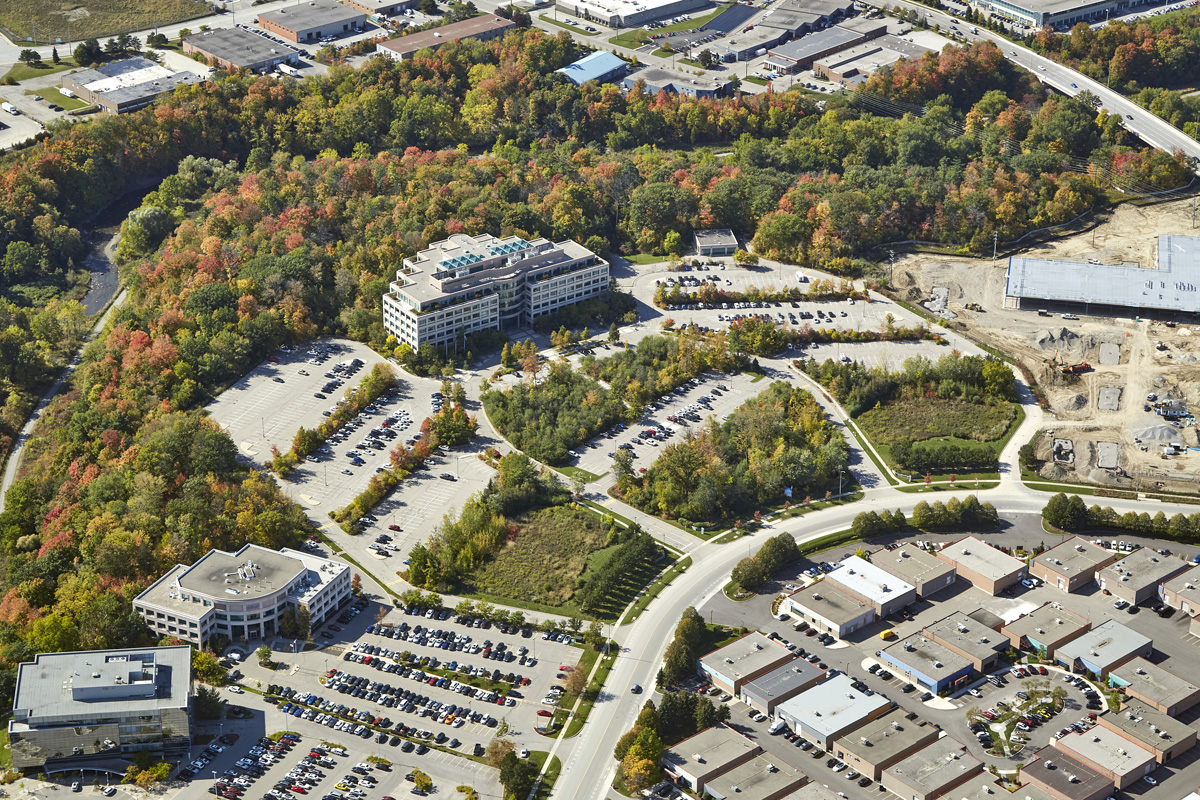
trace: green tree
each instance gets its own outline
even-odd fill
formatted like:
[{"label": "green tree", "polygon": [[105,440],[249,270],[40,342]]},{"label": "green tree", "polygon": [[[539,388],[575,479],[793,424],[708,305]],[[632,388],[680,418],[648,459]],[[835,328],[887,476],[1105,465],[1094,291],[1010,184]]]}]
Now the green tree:
[{"label": "green tree", "polygon": [[228,671],[220,665],[218,658],[212,653],[198,649],[193,651],[192,658],[192,674],[198,680],[216,686],[224,685],[227,680]]},{"label": "green tree", "polygon": [[514,800],[524,800],[532,789],[539,771],[538,765],[529,760],[519,758],[515,752],[509,751],[504,757],[500,765],[500,781],[505,790],[505,796]]},{"label": "green tree", "polygon": [[52,47],[52,63],[56,65],[61,63],[61,59],[57,49],[57,47]]},{"label": "green tree", "polygon": [[256,656],[260,665],[260,666],[267,667],[272,661],[273,657],[273,653],[270,647],[266,645],[261,645],[256,651]]},{"label": "green tree", "polygon": [[199,719],[221,719],[224,715],[225,700],[221,696],[219,690],[204,684],[196,686],[195,698],[195,713]]},{"label": "green tree", "polygon": [[19,54],[19,60],[24,63],[30,65],[40,64],[41,60],[39,53],[33,49],[22,49]]},{"label": "green tree", "polygon": [[731,579],[740,588],[753,591],[759,588],[765,583],[766,576],[759,561],[751,557],[741,559],[731,572]]},{"label": "green tree", "polygon": [[620,333],[616,322],[610,324],[607,338],[608,343],[617,343],[620,339]]}]

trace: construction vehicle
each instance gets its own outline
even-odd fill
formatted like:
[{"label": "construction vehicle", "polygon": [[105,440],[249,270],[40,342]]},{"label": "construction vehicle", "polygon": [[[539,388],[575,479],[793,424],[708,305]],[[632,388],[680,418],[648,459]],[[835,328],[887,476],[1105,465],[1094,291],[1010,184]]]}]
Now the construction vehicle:
[{"label": "construction vehicle", "polygon": [[1085,361],[1070,365],[1062,365],[1061,368],[1062,372],[1070,374],[1077,374],[1091,370],[1091,365]]},{"label": "construction vehicle", "polygon": [[980,304],[972,302],[965,304],[965,309],[979,312],[983,312],[984,310]]}]

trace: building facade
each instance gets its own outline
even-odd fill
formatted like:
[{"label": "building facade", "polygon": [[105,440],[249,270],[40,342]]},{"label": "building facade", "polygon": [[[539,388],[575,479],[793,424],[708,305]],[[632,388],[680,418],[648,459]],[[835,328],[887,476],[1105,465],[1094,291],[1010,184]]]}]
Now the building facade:
[{"label": "building facade", "polygon": [[882,650],[879,657],[889,668],[902,674],[923,689],[937,694],[945,690],[953,690],[969,682],[973,673],[972,662],[922,634],[915,633]]},{"label": "building facade", "polygon": [[877,617],[888,617],[914,603],[916,599],[916,590],[914,586],[885,571],[859,556],[855,555],[842,559],[838,568],[826,576],[826,583],[835,585],[847,593],[858,598],[873,608]]},{"label": "building facade", "polygon": [[878,694],[867,695],[853,688],[853,682],[846,674],[840,674],[778,705],[776,709],[777,719],[783,721],[796,733],[819,747],[828,750],[834,741],[870,721],[888,712],[892,703]]},{"label": "building facade", "polygon": [[1034,557],[1029,564],[1029,574],[1065,592],[1073,592],[1094,583],[1096,573],[1117,561],[1117,556],[1081,537],[1072,537]]},{"label": "building facade", "polygon": [[948,544],[937,552],[937,557],[956,568],[958,577],[963,578],[977,588],[992,595],[1000,594],[1023,578],[1025,573],[1025,563],[1004,553],[973,536],[969,536]]},{"label": "building facade", "polygon": [[437,243],[404,261],[388,294],[383,295],[384,326],[389,333],[415,349],[427,343],[435,347],[454,348],[462,336],[485,330],[505,330],[532,325],[534,319],[600,296],[609,289],[609,263],[573,241],[553,243],[541,238],[530,242],[518,237],[498,238],[487,233],[475,237],[459,234]]},{"label": "building facade", "polygon": [[1057,648],[1054,657],[1057,662],[1073,672],[1083,672],[1105,677],[1113,670],[1140,656],[1144,658],[1150,655],[1153,649],[1153,642],[1149,637],[1111,619],[1108,619],[1085,634]]},{"label": "building facade", "polygon": [[923,749],[938,739],[940,729],[917,719],[910,719],[903,708],[897,707],[837,740],[831,753],[864,775],[878,781],[883,770]]},{"label": "building facade", "polygon": [[827,673],[824,669],[803,659],[798,658],[742,684],[740,699],[750,707],[773,717],[777,705],[811,688],[825,679]]},{"label": "building facade", "polygon": [[782,645],[758,632],[753,632],[701,657],[698,665],[699,673],[711,681],[714,685],[735,696],[740,696],[744,685],[794,661],[796,657]]},{"label": "building facade", "polygon": [[949,792],[983,771],[984,763],[971,754],[964,745],[951,737],[947,736],[941,738],[885,769],[880,781],[883,786],[905,800],[932,800]]},{"label": "building facade", "polygon": [[738,240],[731,229],[705,229],[694,231],[694,245],[697,255],[704,257],[713,257],[732,256],[738,248]]},{"label": "building facade", "polygon": [[1112,781],[1117,788],[1124,789],[1136,783],[1143,777],[1151,773],[1159,766],[1154,753],[1107,728],[1100,726],[1095,726],[1088,730],[1069,734],[1051,741],[1052,745]]},{"label": "building facade", "polygon": [[807,622],[820,631],[842,638],[874,622],[876,615],[874,607],[859,598],[844,591],[838,586],[827,581],[819,581],[790,595],[785,602],[787,611],[799,619]]},{"label": "building facade", "polygon": [[1172,607],[1181,611],[1190,617],[1194,617],[1200,614],[1200,572],[1200,565],[1179,574],[1162,584],[1160,592],[1163,602]]},{"label": "building facade", "polygon": [[922,599],[952,586],[956,578],[956,570],[953,565],[936,557],[911,542],[907,542],[889,550],[880,550],[871,554],[871,563],[888,573],[915,587],[917,597]]},{"label": "building facade", "polygon": [[1120,690],[1128,697],[1136,699],[1172,717],[1186,711],[1200,702],[1200,687],[1159,665],[1142,658],[1135,658],[1115,669],[1109,675],[1110,686]]},{"label": "building facade", "polygon": [[1052,658],[1060,647],[1091,631],[1091,621],[1069,610],[1056,602],[1044,604],[1028,614],[1023,615],[1003,626],[1000,632],[1007,636],[1012,646],[1019,650],[1032,650],[1037,652],[1041,658]]},{"label": "building facade", "polygon": [[1189,751],[1197,744],[1197,734],[1194,728],[1138,701],[1128,703],[1118,712],[1098,715],[1098,725],[1113,731],[1133,742],[1154,752],[1158,763],[1164,764]]},{"label": "building facade", "polygon": [[1102,590],[1106,590],[1117,598],[1125,600],[1133,606],[1158,597],[1161,585],[1189,569],[1190,564],[1178,558],[1160,555],[1150,548],[1143,548],[1097,572],[1096,582]]},{"label": "building facade", "polygon": [[219,28],[193,34],[182,41],[183,52],[190,55],[198,54],[211,64],[229,70],[245,69],[257,72],[267,72],[283,64],[299,64],[299,52],[294,48],[283,45],[255,32],[240,28]]},{"label": "building facade", "polygon": [[969,615],[958,610],[920,630],[922,634],[958,656],[968,660],[976,672],[989,673],[997,666],[1001,652],[1009,646],[1008,638]]},{"label": "building facade", "polygon": [[109,114],[129,113],[149,105],[161,96],[171,93],[178,86],[200,83],[204,80],[201,76],[185,71],[177,72],[144,58],[136,57],[104,64],[90,69],[73,72],[62,78],[61,86],[87,102],[96,105]]}]

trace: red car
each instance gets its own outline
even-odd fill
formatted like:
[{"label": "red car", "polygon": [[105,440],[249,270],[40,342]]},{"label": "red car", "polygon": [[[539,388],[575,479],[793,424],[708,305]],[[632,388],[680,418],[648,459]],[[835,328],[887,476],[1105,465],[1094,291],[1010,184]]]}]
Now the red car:
[{"label": "red car", "polygon": [[289,788],[294,792],[300,794],[306,794],[307,790],[303,787],[298,785],[293,785]]},{"label": "red car", "polygon": [[1040,675],[1047,675],[1047,669],[1043,666],[1038,666],[1037,668]]},{"label": "red car", "polygon": [[541,709],[537,711],[538,716],[548,717],[552,717],[553,713],[545,709]]},{"label": "red car", "polygon": [[573,671],[574,668],[572,666],[564,665],[560,665],[558,669],[564,671],[568,672]]},{"label": "red car", "polygon": [[397,532],[402,530],[400,526],[398,525],[392,524],[388,526],[388,529],[392,531],[397,531]]}]

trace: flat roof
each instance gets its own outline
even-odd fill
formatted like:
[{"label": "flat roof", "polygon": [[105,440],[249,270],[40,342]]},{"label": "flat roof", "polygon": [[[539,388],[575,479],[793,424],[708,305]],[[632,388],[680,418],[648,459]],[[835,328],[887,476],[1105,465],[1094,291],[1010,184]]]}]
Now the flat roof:
[{"label": "flat roof", "polygon": [[881,550],[871,553],[871,563],[883,570],[890,573],[911,584],[916,585],[954,572],[955,567],[910,542],[890,550]]},{"label": "flat roof", "polygon": [[939,555],[970,571],[995,581],[1024,569],[1024,562],[1006,554],[974,536],[969,536],[948,544],[939,551]]},{"label": "flat roof", "polygon": [[1055,572],[1069,577],[1090,571],[1094,571],[1097,566],[1111,558],[1112,554],[1108,551],[1081,537],[1075,536],[1054,546],[1035,557],[1033,561]]},{"label": "flat roof", "polygon": [[897,707],[836,740],[837,746],[862,758],[873,764],[878,765],[902,753],[921,741],[937,734],[937,729],[918,719],[906,720],[907,713],[905,709]]},{"label": "flat roof", "polygon": [[719,89],[729,83],[729,79],[717,80],[710,77],[698,77],[690,73],[686,73],[665,67],[648,67],[624,78],[630,87],[639,80],[644,80],[646,84],[661,88],[667,85],[715,90]]},{"label": "flat roof", "polygon": [[1091,797],[1105,787],[1113,787],[1113,780],[1096,772],[1068,754],[1048,745],[1035,752],[1033,759],[1022,768],[1022,773],[1028,778],[1036,779],[1066,797]]},{"label": "flat roof", "polygon": [[883,20],[871,19],[864,16],[848,18],[837,24],[834,28],[841,28],[866,34],[872,34],[887,28],[887,22]]},{"label": "flat roof", "polygon": [[68,74],[64,78],[121,106],[127,103],[140,101],[173,91],[176,86],[194,84],[204,80],[201,76],[187,71],[173,71],[146,58],[135,57]]},{"label": "flat roof", "polygon": [[938,680],[956,674],[961,671],[973,667],[970,661],[918,632],[902,639],[881,651],[892,660],[909,668],[909,670]]},{"label": "flat roof", "polygon": [[614,54],[607,51],[599,50],[555,71],[570,79],[575,85],[581,85],[591,80],[596,80],[615,71],[624,70],[627,66],[625,61]]},{"label": "flat roof", "polygon": [[999,631],[1004,624],[1004,618],[988,610],[981,607],[969,612],[967,616],[987,627],[993,630]]},{"label": "flat roof", "polygon": [[989,657],[999,650],[1007,649],[1009,645],[1008,639],[997,631],[986,626],[962,611],[954,611],[949,615],[923,628],[923,632],[949,643],[976,659],[983,660]]},{"label": "flat roof", "polygon": [[1182,596],[1184,600],[1194,599],[1196,605],[1200,605],[1200,565],[1197,565],[1165,582],[1163,586],[1164,591],[1170,591]]},{"label": "flat roof", "polygon": [[886,769],[885,772],[922,794],[934,793],[961,780],[965,773],[975,771],[983,763],[970,753],[962,743],[946,735],[926,747]]},{"label": "flat roof", "polygon": [[858,619],[868,612],[872,612],[873,608],[858,598],[849,594],[827,580],[815,583],[790,595],[790,600],[815,614],[835,624],[841,625]]},{"label": "flat roof", "polygon": [[750,760],[708,780],[705,784],[705,794],[718,793],[728,798],[735,796],[743,800],[757,800],[776,797],[790,788],[807,779],[804,773],[790,765],[762,753]]},{"label": "flat roof", "polygon": [[113,714],[134,715],[170,708],[187,708],[191,682],[191,647],[182,645],[167,647],[136,648],[37,654],[33,661],[19,664],[14,695],[14,722],[36,728],[40,725],[59,725]]},{"label": "flat roof", "polygon": [[1081,636],[1059,647],[1056,652],[1056,656],[1077,660],[1086,661],[1101,667],[1115,662],[1152,644],[1152,639],[1110,618]]},{"label": "flat roof", "polygon": [[953,794],[948,796],[947,800],[1000,800],[1005,797],[1014,800],[1061,800],[1033,784],[1026,784],[1015,792],[1010,793],[989,773],[978,776],[984,783],[971,782],[954,788]]},{"label": "flat roof", "polygon": [[1133,699],[1121,711],[1103,714],[1100,718],[1152,750],[1165,750],[1174,743],[1196,733],[1194,728],[1148,705],[1141,700]]},{"label": "flat roof", "polygon": [[1140,656],[1113,670],[1112,676],[1140,694],[1167,707],[1171,707],[1200,691],[1200,687],[1168,670]]},{"label": "flat roof", "polygon": [[365,15],[362,11],[350,8],[334,0],[310,0],[305,3],[286,6],[272,11],[262,12],[257,15],[259,20],[265,20],[292,31],[301,31],[331,23],[344,22],[355,19],[365,19]]},{"label": "flat roof", "polygon": [[[1200,238],[1160,234],[1157,244],[1157,266],[1144,268],[1138,263],[1104,264],[1089,264],[1071,261],[1013,257],[1008,260],[1005,295],[1021,298],[1081,303],[1094,303],[1137,308],[1151,308],[1192,313],[1200,304]],[[1064,0],[1062,7],[1076,6]]]},{"label": "flat roof", "polygon": [[1091,624],[1089,620],[1067,609],[1057,602],[1048,602],[1031,612],[1005,624],[1002,630],[1008,634],[1033,638],[1040,642],[1058,641],[1088,627]]},{"label": "flat roof", "polygon": [[[577,6],[581,9],[580,14],[588,10],[592,15],[601,17],[612,16],[624,17],[642,13],[673,4],[678,0],[572,0],[571,6]],[[703,5],[698,3],[696,7]]]},{"label": "flat roof", "polygon": [[700,661],[714,671],[738,679],[774,665],[783,660],[791,660],[795,657],[783,646],[759,632],[752,632],[725,646],[702,656]]},{"label": "flat roof", "polygon": [[915,587],[857,555],[853,555],[841,561],[842,567],[828,574],[826,582],[835,582],[850,592],[872,603],[883,605],[900,596],[915,591]]},{"label": "flat roof", "polygon": [[811,781],[788,795],[788,800],[839,800],[839,796],[827,786],[817,781]]},{"label": "flat roof", "polygon": [[279,58],[285,59],[298,53],[298,49],[275,42],[262,35],[239,28],[219,28],[190,35],[184,42],[202,50],[209,55],[241,66],[245,66]]},{"label": "flat roof", "polygon": [[1074,732],[1056,741],[1056,747],[1068,750],[1096,764],[1101,764],[1114,773],[1123,776],[1142,767],[1147,763],[1155,760],[1155,753],[1102,726],[1096,725],[1082,732]]},{"label": "flat roof", "polygon": [[705,774],[744,755],[747,751],[756,753],[761,751],[759,745],[726,725],[720,724],[704,730],[666,750],[662,761],[676,771],[682,770],[694,775],[698,773]]},{"label": "flat roof", "polygon": [[248,600],[269,596],[287,587],[306,569],[303,562],[296,558],[258,546],[247,545],[236,553],[213,549],[203,556],[191,568],[184,571],[178,578],[179,590],[230,600]]},{"label": "flat roof", "polygon": [[738,242],[736,237],[731,229],[703,229],[693,232],[697,243],[705,246],[724,245],[730,245],[737,246]]},{"label": "flat roof", "polygon": [[1186,568],[1187,563],[1176,557],[1159,555],[1151,548],[1143,548],[1099,571],[1100,575],[1111,581],[1133,587],[1155,586]]},{"label": "flat roof", "polygon": [[515,27],[515,23],[494,14],[481,14],[479,16],[427,30],[391,39],[381,43],[377,46],[402,54],[414,53],[427,47],[434,48],[458,39],[471,38],[485,32]]},{"label": "flat roof", "polygon": [[832,48],[840,48],[861,40],[864,32],[851,30],[837,25],[824,30],[812,33],[790,42],[783,44],[771,49],[771,55],[777,55],[791,60],[800,61],[810,59],[827,52]]},{"label": "flat roof", "polygon": [[890,701],[878,694],[869,697],[853,688],[851,679],[842,673],[778,705],[776,710],[783,710],[798,722],[824,739],[866,718],[872,713],[890,705]]},{"label": "flat roof", "polygon": [[777,668],[749,682],[743,687],[743,691],[750,691],[762,698],[779,696],[797,687],[813,682],[825,676],[826,671],[804,659],[797,658],[792,661]]}]

